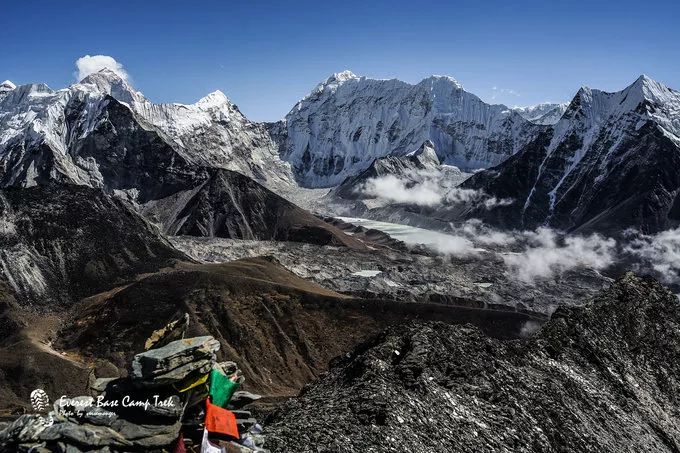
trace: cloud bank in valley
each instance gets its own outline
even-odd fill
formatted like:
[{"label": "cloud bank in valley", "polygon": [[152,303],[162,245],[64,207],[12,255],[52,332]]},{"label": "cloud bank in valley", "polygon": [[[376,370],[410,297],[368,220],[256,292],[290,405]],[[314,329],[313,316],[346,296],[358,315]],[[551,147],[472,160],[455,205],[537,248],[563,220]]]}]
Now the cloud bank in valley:
[{"label": "cloud bank in valley", "polygon": [[415,237],[408,241],[412,243],[420,242],[439,253],[457,258],[489,259],[493,256],[501,259],[509,276],[530,285],[542,280],[552,279],[572,270],[586,268],[601,272],[618,264],[623,268],[654,276],[666,284],[680,285],[680,228],[659,233],[655,235],[646,235],[631,231],[620,241],[596,234],[588,235],[567,235],[546,227],[539,228],[535,231],[499,231],[478,220],[469,220],[461,225],[453,226],[448,234],[436,233],[436,237],[423,237],[422,231],[414,230]]},{"label": "cloud bank in valley", "polygon": [[624,255],[627,255],[633,263],[634,268],[639,271],[643,271],[647,269],[653,270],[653,274],[661,281],[667,284],[680,283],[680,228],[676,229],[664,231],[655,235],[646,235],[638,233],[632,230],[626,231],[626,236],[629,241],[625,246],[623,250]]},{"label": "cloud bank in valley", "polygon": [[414,184],[405,179],[401,179],[393,175],[389,175],[381,177],[369,179],[363,187],[363,192],[367,195],[398,203],[414,204],[421,206],[433,206],[441,204],[443,196],[438,185],[431,180],[427,180]]},{"label": "cloud bank in valley", "polygon": [[525,243],[525,249],[517,253],[507,253],[502,256],[509,273],[524,282],[531,283],[537,279],[545,279],[554,277],[574,268],[583,267],[600,271],[614,264],[616,253],[616,240],[609,238],[605,238],[597,234],[588,236],[570,236],[562,237],[553,230],[546,228],[540,228],[533,232],[522,232]]},{"label": "cloud bank in valley", "polygon": [[388,202],[410,204],[420,206],[432,207],[442,205],[465,204],[476,204],[490,210],[500,206],[506,206],[512,204],[513,200],[509,199],[499,199],[489,196],[482,191],[451,186],[449,182],[440,173],[428,171],[421,171],[402,177],[398,177],[394,175],[387,175],[369,179],[358,190],[366,195],[384,200]]},{"label": "cloud bank in valley", "polygon": [[76,60],[75,64],[77,69],[76,78],[79,81],[91,74],[101,71],[103,69],[108,69],[114,72],[124,79],[129,81],[130,79],[129,75],[121,63],[117,62],[113,57],[104,55],[86,55]]}]

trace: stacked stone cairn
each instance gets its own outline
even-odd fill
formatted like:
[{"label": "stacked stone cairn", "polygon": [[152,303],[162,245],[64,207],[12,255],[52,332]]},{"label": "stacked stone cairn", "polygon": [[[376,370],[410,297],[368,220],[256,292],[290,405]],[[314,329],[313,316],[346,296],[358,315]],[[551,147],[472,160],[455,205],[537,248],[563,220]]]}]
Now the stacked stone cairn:
[{"label": "stacked stone cairn", "polygon": [[[210,335],[176,340],[161,345],[173,335],[159,335],[146,344],[154,347],[134,356],[128,377],[91,379],[91,395],[57,399],[49,412],[26,414],[9,423],[0,424],[0,452],[60,452],[69,453],[92,452],[133,452],[140,451],[163,452],[267,452],[263,448],[262,428],[244,407],[261,397],[252,393],[236,390],[243,381],[242,374],[234,362],[217,363],[216,354],[221,344]],[[221,406],[215,405],[214,395],[219,395]]]}]

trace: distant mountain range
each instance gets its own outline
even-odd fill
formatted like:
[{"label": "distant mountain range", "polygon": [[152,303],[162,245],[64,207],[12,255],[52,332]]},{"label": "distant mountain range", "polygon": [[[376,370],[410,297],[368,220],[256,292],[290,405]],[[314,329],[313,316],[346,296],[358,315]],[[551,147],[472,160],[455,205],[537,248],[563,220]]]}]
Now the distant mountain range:
[{"label": "distant mountain range", "polygon": [[312,93],[299,102],[279,125],[282,144],[282,157],[292,165],[301,184],[312,187],[325,187],[339,184],[346,178],[368,167],[374,159],[390,155],[403,155],[416,149],[426,140],[431,140],[442,162],[467,170],[485,168],[498,164],[521,149],[542,127],[527,120],[519,113],[503,105],[490,105],[465,90],[452,77],[432,76],[415,85],[396,80],[378,80],[359,77],[348,71],[333,75],[314,89]]},{"label": "distant mountain range", "polygon": [[[568,105],[546,104],[523,108],[487,104],[449,77],[432,76],[415,85],[395,80],[373,80],[345,71],[329,77],[298,103],[281,122],[266,124],[249,121],[221,92],[214,92],[192,105],[152,103],[111,70],[102,70],[67,88],[55,91],[42,84],[16,86],[7,80],[0,87],[0,185],[26,187],[53,181],[103,188],[144,205],[195,188],[207,181],[210,168],[237,172],[280,194],[294,193],[298,187],[344,187],[339,193],[351,193],[351,185],[386,164],[385,158],[404,158],[428,142],[439,164],[477,173],[462,186],[499,199],[511,199],[515,202],[492,209],[470,205],[464,208],[443,206],[437,216],[453,220],[477,217],[506,228],[529,228],[545,224],[569,230],[616,230],[631,226],[653,232],[675,226],[680,216],[678,166],[680,151],[680,94],[644,76],[619,93],[608,93],[583,87]],[[395,176],[404,178],[405,167],[397,165]]]}]

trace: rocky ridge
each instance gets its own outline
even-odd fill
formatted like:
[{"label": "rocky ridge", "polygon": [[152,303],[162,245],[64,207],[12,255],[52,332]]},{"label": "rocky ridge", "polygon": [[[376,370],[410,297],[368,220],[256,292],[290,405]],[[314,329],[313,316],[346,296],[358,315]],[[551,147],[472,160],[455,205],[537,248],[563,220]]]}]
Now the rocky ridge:
[{"label": "rocky ridge", "polygon": [[487,337],[474,327],[416,323],[392,328],[333,363],[329,373],[288,402],[268,420],[266,433],[273,451],[323,452],[383,452],[531,451],[676,452],[680,441],[678,406],[680,335],[680,307],[675,296],[655,282],[628,274],[585,306],[559,309],[540,331],[526,340],[500,341]]},{"label": "rocky ridge", "polygon": [[674,170],[680,166],[680,93],[642,75],[638,80],[622,91],[611,93],[585,88],[579,91],[560,120],[547,131],[540,134],[520,152],[498,166],[477,174],[463,183],[462,187],[486,192],[492,196],[513,199],[515,203],[489,211],[475,207],[466,209],[462,217],[474,217],[499,226],[513,228],[534,228],[540,225],[547,225],[569,231],[618,233],[630,227],[648,233],[652,233],[675,227],[680,223],[680,179]]}]

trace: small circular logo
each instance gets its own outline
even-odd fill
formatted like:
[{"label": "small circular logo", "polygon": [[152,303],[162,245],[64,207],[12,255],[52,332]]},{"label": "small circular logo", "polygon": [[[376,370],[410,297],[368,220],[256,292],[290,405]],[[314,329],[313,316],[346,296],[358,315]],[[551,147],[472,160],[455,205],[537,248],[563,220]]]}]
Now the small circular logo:
[{"label": "small circular logo", "polygon": [[30,399],[32,407],[35,412],[42,412],[46,411],[49,405],[49,397],[45,391],[41,389],[36,389],[30,393]]}]

